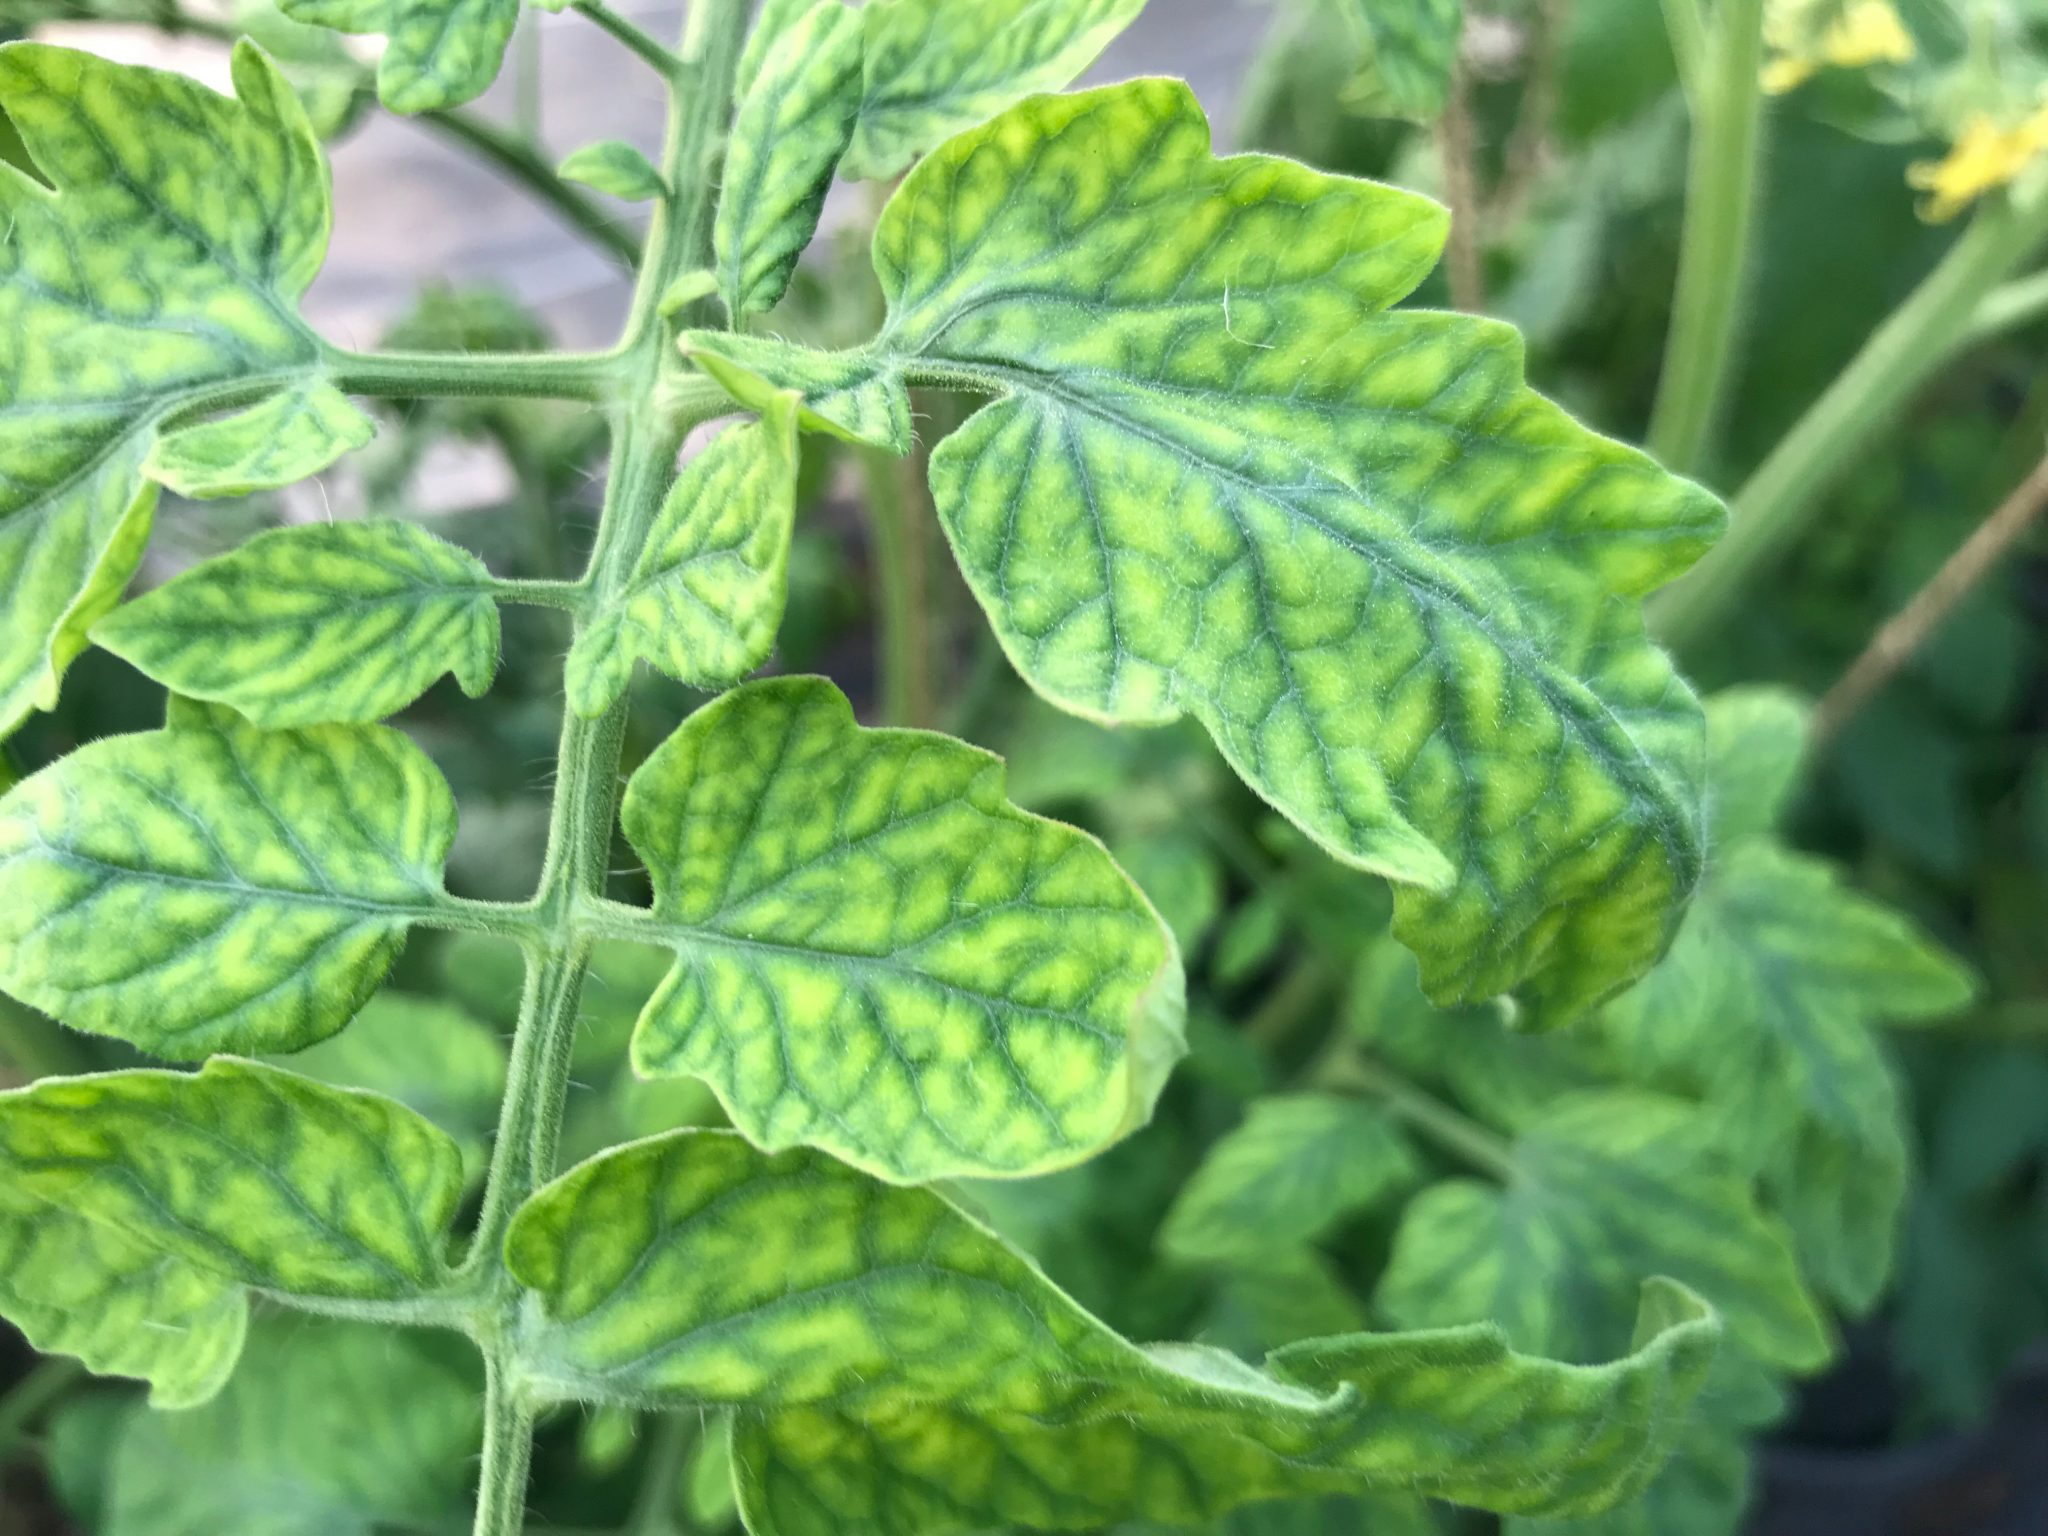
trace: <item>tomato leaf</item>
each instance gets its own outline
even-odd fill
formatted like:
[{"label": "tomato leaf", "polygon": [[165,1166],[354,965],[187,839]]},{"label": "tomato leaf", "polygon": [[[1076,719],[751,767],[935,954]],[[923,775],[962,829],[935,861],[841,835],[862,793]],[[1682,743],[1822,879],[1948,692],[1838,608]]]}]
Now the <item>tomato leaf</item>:
[{"label": "tomato leaf", "polygon": [[[32,707],[52,707],[62,674],[135,571],[149,535],[156,499],[151,477],[198,495],[226,494],[284,484],[316,472],[368,438],[368,419],[320,381],[323,349],[294,307],[323,262],[330,225],[328,169],[296,94],[260,50],[244,42],[233,54],[234,99],[182,77],[41,44],[13,43],[0,50],[0,102],[54,191],[10,166],[0,166],[0,208],[10,228],[0,267],[0,457],[8,471],[0,492],[0,736],[12,730]],[[223,421],[184,425],[193,415],[232,406],[243,410]]]},{"label": "tomato leaf", "polygon": [[[388,38],[377,67],[377,91],[384,105],[395,112],[414,114],[463,104],[482,94],[496,77],[519,16],[520,0],[278,0],[279,9],[292,20],[354,34],[380,34]],[[547,9],[560,10],[569,0],[536,0]]]},{"label": "tomato leaf", "polygon": [[27,780],[0,799],[0,987],[75,1027],[127,1040],[166,1060],[198,1060],[218,1050],[276,1052],[300,1049],[340,1029],[375,989],[399,952],[411,923],[446,901],[440,878],[456,827],[452,796],[437,770],[406,737],[382,727],[332,727],[266,734],[219,707],[182,703],[165,730],[95,742]]},{"label": "tomato leaf", "polygon": [[667,196],[668,190],[659,171],[639,149],[620,140],[605,140],[583,147],[566,157],[558,169],[558,176],[626,201],[652,201]]},{"label": "tomato leaf", "polygon": [[200,565],[99,621],[91,638],[178,694],[228,705],[264,729],[374,722],[409,706],[442,674],[453,674],[470,697],[482,696],[498,669],[501,627],[490,574],[477,558],[410,523],[376,521],[286,528],[264,533],[236,550]]},{"label": "tomato leaf", "polygon": [[1647,1288],[1641,1344],[1612,1365],[1578,1368],[1513,1353],[1493,1327],[1313,1340],[1275,1353],[1264,1371],[1200,1346],[1133,1346],[1074,1304],[1022,1256],[932,1191],[884,1187],[812,1152],[764,1156],[732,1134],[685,1132],[623,1148],[582,1166],[536,1195],[514,1221],[506,1251],[514,1275],[538,1294],[530,1380],[540,1394],[735,1409],[735,1462],[743,1514],[757,1536],[1094,1528],[1126,1519],[1207,1520],[1253,1498],[1377,1489],[1430,1494],[1495,1509],[1559,1514],[1605,1507],[1646,1477],[1712,1355],[1715,1324],[1689,1293],[1662,1281]]}]

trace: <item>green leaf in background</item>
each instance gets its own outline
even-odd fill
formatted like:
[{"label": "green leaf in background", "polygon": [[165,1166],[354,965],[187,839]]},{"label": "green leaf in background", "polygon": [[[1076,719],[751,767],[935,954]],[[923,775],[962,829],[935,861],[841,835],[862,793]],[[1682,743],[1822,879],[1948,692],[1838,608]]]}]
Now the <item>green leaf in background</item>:
[{"label": "green leaf in background", "polygon": [[[456,106],[480,96],[496,77],[519,16],[520,0],[278,0],[280,10],[292,20],[354,34],[383,34],[388,40],[379,59],[376,82],[380,99],[391,111],[413,114]],[[559,11],[569,0],[535,0],[545,8]]]},{"label": "green leaf in background", "polygon": [[135,1413],[121,1426],[109,1470],[106,1511],[99,1536],[372,1536],[372,1532],[448,1528],[466,1519],[467,1477],[481,1441],[480,1397],[474,1371],[450,1342],[425,1334],[395,1334],[362,1325],[273,1317],[253,1328],[244,1361],[222,1397],[194,1414]]},{"label": "green leaf in background", "polygon": [[765,401],[761,421],[727,428],[681,473],[660,509],[625,587],[593,613],[567,658],[566,682],[571,708],[587,718],[602,715],[625,689],[636,661],[645,660],[679,681],[711,691],[732,684],[770,659],[783,614],[797,483],[797,396],[786,391]]},{"label": "green leaf in background", "polygon": [[[39,44],[13,43],[0,50],[0,102],[55,190],[0,165],[0,209],[11,232],[0,253],[0,547],[0,737],[34,708],[48,708],[90,625],[115,603],[142,558],[156,504],[152,473],[201,491],[283,484],[316,472],[365,439],[367,419],[317,382],[322,350],[294,308],[324,260],[330,221],[327,167],[296,94],[261,52],[245,42],[234,51],[235,99],[178,76]],[[270,386],[284,401],[260,401],[237,417],[172,430],[170,424]]]},{"label": "green leaf in background", "polygon": [[199,1060],[216,1051],[285,1052],[308,1046],[341,1028],[381,982],[413,922],[445,901],[440,875],[455,832],[455,808],[447,784],[418,748],[396,731],[380,727],[331,727],[266,734],[219,707],[176,703],[166,730],[93,742],[0,798],[0,987],[77,1028],[125,1039],[166,1060]]},{"label": "green leaf in background", "polygon": [[1463,27],[1463,0],[1325,0],[1338,6],[1361,40],[1362,56],[1358,75],[1347,94],[1364,111],[1428,124],[1443,113]]},{"label": "green leaf in background", "polygon": [[1751,691],[1711,701],[1709,717],[1726,840],[1668,959],[1606,1012],[1598,1028],[1603,1048],[1634,1081],[1701,1098],[1710,1104],[1725,1143],[1767,1177],[1799,1235],[1802,1258],[1823,1288],[1855,1311],[1873,1303],[1888,1272],[1906,1179],[1907,1155],[1897,1089],[1875,1025],[1938,1018],[1964,1009],[1975,991],[1971,973],[1901,915],[1847,887],[1830,866],[1781,847],[1765,832],[1788,794],[1803,743],[1804,715],[1796,700]]},{"label": "green leaf in background", "polygon": [[1672,1458],[1639,1497],[1604,1514],[1561,1521],[1514,1519],[1504,1522],[1503,1536],[1731,1536],[1740,1531],[1750,1489],[1748,1454],[1741,1431],[1701,1417],[1680,1429]]},{"label": "green leaf in background", "polygon": [[627,201],[654,201],[667,195],[667,189],[659,171],[638,148],[619,140],[606,140],[580,148],[563,160],[556,173],[562,178]]},{"label": "green leaf in background", "polygon": [[411,523],[382,520],[284,528],[262,534],[228,554],[203,563],[98,621],[91,638],[175,693],[226,705],[264,729],[374,722],[410,705],[444,673],[453,675],[472,699],[487,692],[500,661],[500,624],[491,575],[479,559]]},{"label": "green leaf in background", "polygon": [[1060,89],[1076,78],[1143,9],[1146,0],[978,0],[970,6],[947,0],[877,0],[864,8],[865,48],[863,100],[842,170],[851,179],[885,179],[901,173],[920,154],[1036,92]]},{"label": "green leaf in background", "polygon": [[820,0],[766,50],[756,77],[741,97],[724,168],[714,238],[721,293],[735,325],[748,314],[773,308],[785,292],[800,255],[814,236],[834,171],[849,144],[862,96],[862,16],[834,0]]},{"label": "green leaf in background", "polygon": [[1161,1232],[1161,1246],[1170,1255],[1198,1261],[1249,1259],[1314,1240],[1339,1220],[1377,1204],[1417,1178],[1421,1171],[1407,1140],[1379,1109],[1354,1099],[1302,1094],[1256,1100],[1244,1123],[1212,1146],[1205,1160],[1184,1186]]},{"label": "green leaf in background", "polygon": [[1727,1163],[1697,1110],[1681,1102],[1625,1089],[1570,1095],[1513,1141],[1500,1185],[1476,1179],[1452,1179],[1427,1190],[1407,1205],[1376,1300],[1386,1316],[1404,1328],[1436,1327],[1488,1318],[1519,1347],[1576,1360],[1604,1358],[1628,1332],[1636,1288],[1650,1275],[1668,1275],[1703,1295],[1726,1321],[1729,1344],[1744,1361],[1779,1371],[1806,1371],[1825,1363],[1832,1347],[1824,1321],[1802,1280],[1788,1230],[1760,1208],[1746,1178]]},{"label": "green leaf in background", "polygon": [[806,1142],[891,1180],[1039,1173],[1083,1159],[1142,1125],[1182,1048],[1183,985],[1178,952],[1160,920],[1095,839],[1007,804],[999,759],[939,734],[857,728],[848,701],[821,678],[751,683],[697,712],[633,777],[624,799],[623,826],[654,878],[655,914],[638,936],[674,946],[678,965],[642,1017],[632,1048],[642,1076],[698,1075],[712,1084],[740,1129],[771,1151]]},{"label": "green leaf in background", "polygon": [[1249,783],[1340,859],[1403,881],[1395,922],[1442,1002],[1516,991],[1537,1023],[1565,1023],[1639,976],[1661,953],[1702,865],[1700,710],[1640,625],[1639,598],[1687,568],[1722,526],[1719,504],[1634,451],[1595,436],[1525,387],[1513,330],[1460,315],[1391,309],[1435,264],[1445,233],[1443,210],[1413,195],[1264,157],[1214,158],[1203,112],[1182,83],[1154,80],[1028,102],[929,156],[888,205],[875,242],[890,318],[870,348],[822,363],[799,349],[691,343],[791,388],[840,369],[814,411],[915,378],[998,395],[932,454],[932,487],[950,539],[1009,656],[1041,693],[1093,719],[1155,724],[1194,714]]},{"label": "green leaf in background", "polygon": [[508,1264],[540,1304],[530,1369],[536,1390],[687,1406],[733,1406],[741,1509],[755,1536],[1091,1528],[1125,1519],[1206,1520],[1254,1498],[1375,1489],[1427,1493],[1490,1508],[1561,1514],[1603,1508],[1647,1478],[1711,1358],[1716,1327],[1691,1295],[1662,1281],[1647,1288],[1639,1347],[1610,1366],[1574,1367],[1512,1353],[1493,1327],[1313,1340],[1276,1353],[1264,1372],[1200,1346],[1135,1347],[1075,1305],[1021,1255],[930,1190],[884,1187],[812,1152],[763,1156],[736,1135],[686,1132],[616,1150],[549,1185],[519,1213],[507,1241]]},{"label": "green leaf in background", "polygon": [[[198,1073],[124,1071],[83,1078],[54,1078],[0,1096],[0,1164],[12,1203],[34,1199],[72,1220],[109,1228],[129,1246],[151,1250],[190,1304],[199,1299],[198,1279],[315,1299],[408,1298],[443,1278],[445,1242],[463,1186],[459,1152],[447,1136],[404,1107],[375,1095],[334,1089],[258,1063],[219,1057]],[[150,1330],[175,1319],[174,1308],[131,1306],[118,1282],[133,1279],[131,1256],[124,1247],[115,1263],[73,1266],[70,1295],[48,1298],[74,1308],[69,1323],[79,1331],[104,1330],[106,1347],[120,1348],[129,1329]],[[225,1304],[219,1295],[204,1306],[188,1305],[186,1316]]]}]

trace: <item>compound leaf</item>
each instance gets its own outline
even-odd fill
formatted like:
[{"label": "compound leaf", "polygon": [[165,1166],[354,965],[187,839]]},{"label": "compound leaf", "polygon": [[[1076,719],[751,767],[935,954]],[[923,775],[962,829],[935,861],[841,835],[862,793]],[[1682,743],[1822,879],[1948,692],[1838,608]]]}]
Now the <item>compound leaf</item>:
[{"label": "compound leaf", "polygon": [[713,1085],[737,1126],[765,1148],[816,1144],[885,1178],[909,1181],[956,1175],[1024,1176],[1080,1161],[1144,1123],[1182,1046],[1183,983],[1177,949],[1160,920],[1095,839],[1007,804],[999,759],[938,734],[857,728],[847,700],[821,678],[751,683],[698,712],[636,773],[625,795],[624,829],[654,877],[653,921],[631,931],[674,948],[678,964],[647,1007],[633,1039],[633,1064],[643,1076],[698,1075]]},{"label": "compound leaf", "polygon": [[835,0],[820,0],[768,47],[756,77],[741,97],[725,166],[714,235],[721,294],[735,324],[748,314],[772,308],[785,293],[801,253],[814,236],[832,175],[849,143],[862,95],[862,17]]},{"label": "compound leaf", "polygon": [[[890,318],[871,347],[802,370],[834,377],[832,402],[920,378],[999,395],[933,453],[932,487],[953,547],[1012,660],[1043,694],[1089,718],[1142,724],[1198,716],[1248,783],[1341,859],[1404,882],[1395,920],[1439,1002],[1517,991],[1537,1023],[1564,1023],[1638,977],[1661,953],[1702,864],[1699,706],[1642,631],[1638,600],[1696,559],[1723,521],[1712,496],[1586,430],[1523,385],[1519,340],[1510,328],[1465,316],[1390,309],[1435,263],[1445,234],[1442,210],[1412,195],[1265,157],[1214,158],[1202,111],[1182,83],[1154,80],[1026,103],[933,153],[890,201],[875,242]],[[754,374],[798,388],[781,350],[734,353]]]},{"label": "compound leaf", "polygon": [[[460,105],[482,94],[496,77],[518,19],[520,0],[278,0],[279,9],[293,20],[354,34],[382,34],[388,39],[377,66],[377,89],[383,104],[395,112],[413,114]],[[565,0],[547,4],[548,9],[560,9]]]},{"label": "compound leaf", "polygon": [[635,661],[644,659],[677,680],[712,691],[732,684],[769,660],[782,619],[797,485],[797,397],[788,391],[765,399],[761,421],[727,429],[687,466],[667,496],[623,590],[601,604],[569,653],[566,682],[571,707],[586,718],[603,714],[625,689]]},{"label": "compound leaf", "polygon": [[659,171],[638,148],[619,140],[606,140],[583,147],[567,157],[558,168],[558,176],[627,201],[650,201],[666,196],[668,190]]},{"label": "compound leaf", "polygon": [[1407,1206],[1377,1298],[1386,1315],[1405,1328],[1434,1327],[1489,1318],[1519,1347],[1579,1360],[1603,1358],[1629,1328],[1636,1288],[1650,1275],[1668,1275],[1704,1296],[1725,1319],[1730,1344],[1744,1360],[1779,1372],[1816,1369],[1831,1352],[1826,1327],[1801,1277],[1788,1231],[1759,1207],[1746,1177],[1727,1164],[1696,1109],[1681,1102],[1623,1089],[1569,1094],[1514,1139],[1504,1185],[1460,1178],[1432,1186]]},{"label": "compound leaf", "polygon": [[735,1411],[735,1463],[746,1524],[760,1536],[1097,1528],[1125,1519],[1204,1521],[1252,1499],[1379,1489],[1439,1496],[1489,1508],[1560,1514],[1602,1508],[1647,1478],[1711,1359],[1715,1326],[1691,1294],[1662,1281],[1646,1289],[1643,1339],[1633,1354],[1603,1367],[1575,1367],[1513,1353],[1493,1327],[1320,1339],[1278,1351],[1264,1371],[1200,1346],[1135,1347],[1078,1307],[1020,1254],[930,1190],[885,1187],[807,1150],[766,1157],[732,1134],[684,1132],[620,1149],[577,1169],[533,1197],[510,1229],[507,1262],[541,1305],[530,1370],[542,1392]]},{"label": "compound leaf", "polygon": [[[317,383],[322,349],[294,307],[324,260],[330,220],[327,168],[296,94],[262,53],[245,42],[233,54],[234,99],[185,78],[36,43],[0,48],[0,102],[54,191],[12,167],[0,167],[0,205],[9,233],[0,246],[0,659],[0,736],[11,731],[31,708],[53,706],[59,682],[94,620],[113,606],[141,559],[156,505],[152,474],[208,494],[280,483],[316,471],[364,439],[362,415]],[[156,438],[167,422],[250,397],[251,387],[275,386],[285,403],[259,401],[242,415]]]},{"label": "compound leaf", "polygon": [[[13,1201],[32,1199],[153,1252],[177,1273],[189,1270],[219,1283],[318,1298],[391,1298],[412,1295],[443,1277],[445,1237],[463,1188],[460,1154],[448,1137],[404,1107],[375,1095],[337,1090],[258,1063],[219,1057],[195,1075],[149,1069],[44,1081],[0,1096],[0,1159]],[[72,1299],[86,1306],[107,1273],[80,1264]],[[105,1313],[109,1326],[127,1321],[127,1313]]]},{"label": "compound leaf", "polygon": [[371,1536],[374,1532],[441,1528],[461,1516],[481,1433],[480,1385],[450,1342],[419,1333],[396,1334],[365,1325],[270,1317],[253,1328],[243,1362],[221,1398],[194,1414],[138,1413],[126,1421],[114,1449],[102,1536]]},{"label": "compound leaf", "polygon": [[229,554],[207,561],[99,621],[92,638],[177,694],[227,705],[265,729],[376,721],[412,704],[441,674],[452,673],[471,698],[486,692],[497,670],[501,628],[490,573],[477,558],[410,523],[379,521],[284,528],[260,535]]},{"label": "compound leaf", "polygon": [[979,0],[971,6],[944,0],[880,0],[865,7],[864,85],[859,114],[843,168],[849,179],[885,179],[901,173],[918,155],[1036,92],[1059,89],[1073,80],[1143,9],[1145,0]]},{"label": "compound leaf", "polygon": [[1355,1100],[1315,1095],[1263,1098],[1252,1105],[1244,1123],[1216,1143],[1182,1190],[1161,1231],[1161,1245],[1168,1253],[1187,1259],[1213,1261],[1252,1259],[1315,1239],[1340,1219],[1368,1208],[1418,1177],[1419,1166],[1406,1140],[1378,1109]]},{"label": "compound leaf", "polygon": [[399,952],[410,924],[446,900],[440,878],[456,827],[452,796],[437,770],[406,737],[383,727],[329,727],[266,734],[218,706],[180,704],[166,730],[91,743],[0,798],[0,986],[75,1027],[124,1039],[166,1060],[198,1060],[218,1050],[280,1052],[300,1049],[340,1029],[375,989]]}]

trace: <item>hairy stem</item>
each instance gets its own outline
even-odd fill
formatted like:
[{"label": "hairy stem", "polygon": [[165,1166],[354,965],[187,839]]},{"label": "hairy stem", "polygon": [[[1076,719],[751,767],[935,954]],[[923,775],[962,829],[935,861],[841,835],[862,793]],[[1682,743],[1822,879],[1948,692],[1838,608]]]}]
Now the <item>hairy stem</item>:
[{"label": "hairy stem", "polygon": [[1916,655],[1960,602],[1984,580],[2048,508],[2048,459],[2044,459],[2002,505],[1981,525],[1918,592],[1883,627],[1817,706],[1812,724],[1815,745],[1827,743]]},{"label": "hairy stem", "polygon": [[697,1425],[679,1414],[651,1414],[650,1444],[636,1502],[624,1530],[624,1536],[678,1536],[681,1528],[676,1516],[681,1484],[691,1446],[695,1442]]},{"label": "hairy stem", "polygon": [[1680,652],[1706,639],[1732,610],[1746,587],[1774,564],[1809,525],[1842,473],[1892,424],[1919,388],[1972,338],[1972,319],[1983,299],[2048,240],[2048,194],[2038,193],[2028,202],[2001,200],[1982,211],[1953,247],[1783,438],[1733,498],[1730,531],[1687,577],[1653,601],[1650,611],[1653,630]]},{"label": "hairy stem", "polygon": [[1342,1042],[1315,1072],[1314,1081],[1321,1086],[1364,1093],[1378,1099],[1393,1116],[1447,1152],[1502,1183],[1511,1180],[1514,1170],[1511,1147],[1505,1140],[1476,1121],[1375,1062],[1348,1042]]},{"label": "hairy stem", "polygon": [[667,79],[674,79],[684,66],[681,58],[630,20],[599,0],[575,0],[574,9],[603,29]]},{"label": "hairy stem", "polygon": [[639,261],[639,245],[633,233],[576,188],[558,178],[553,167],[530,142],[470,112],[455,109],[424,112],[414,119],[485,161],[556,214],[567,226],[631,269]]},{"label": "hairy stem", "polygon": [[599,403],[614,393],[621,373],[621,359],[613,353],[454,353],[360,352],[329,346],[325,355],[333,384],[346,393],[394,399],[462,397],[551,399]]},{"label": "hairy stem", "polygon": [[1720,413],[1734,358],[1738,311],[1746,277],[1763,115],[1761,89],[1763,0],[1721,0],[1706,53],[1704,76],[1696,93],[1686,208],[1673,320],[1648,440],[1651,451],[1674,471],[1695,471]]},{"label": "hairy stem", "polygon": [[932,675],[932,643],[927,576],[921,470],[917,453],[903,459],[883,450],[867,449],[861,455],[875,569],[875,595],[878,606],[877,640],[882,714],[887,725],[920,728],[932,726],[937,714]]},{"label": "hairy stem", "polygon": [[1461,54],[1453,63],[1445,109],[1437,131],[1445,196],[1451,215],[1446,266],[1453,307],[1473,314],[1484,310],[1487,301],[1482,243],[1480,194],[1478,188],[1476,127],[1471,102],[1471,76]]},{"label": "hairy stem", "polygon": [[[520,1205],[554,1173],[578,1016],[593,941],[578,912],[605,897],[629,704],[623,698],[596,721],[565,712],[545,864],[532,910],[537,928],[526,942],[528,977],[478,1230],[462,1276],[495,1307],[478,1331],[490,1366],[484,1474],[475,1536],[513,1536],[522,1529],[534,1417],[513,1346],[522,1300],[502,1261],[503,1238]],[[683,59],[672,85],[663,170],[677,197],[656,210],[624,339],[612,360],[612,460],[598,536],[584,584],[599,605],[624,583],[674,474],[681,442],[692,427],[727,408],[720,400],[664,388],[664,376],[676,366],[657,306],[677,272],[708,263],[720,150],[750,9],[749,0],[699,0],[690,7]]]}]

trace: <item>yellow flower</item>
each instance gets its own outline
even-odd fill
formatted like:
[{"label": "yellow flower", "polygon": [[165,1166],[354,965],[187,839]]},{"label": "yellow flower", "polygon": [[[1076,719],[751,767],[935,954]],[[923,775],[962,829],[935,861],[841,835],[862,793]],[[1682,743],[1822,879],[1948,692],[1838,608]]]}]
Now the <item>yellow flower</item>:
[{"label": "yellow flower", "polygon": [[1909,185],[1932,194],[1922,206],[1922,215],[1933,223],[1951,220],[1984,194],[2015,181],[2035,159],[2048,151],[2048,102],[2013,126],[2002,125],[1987,113],[1972,116],[1945,159],[1915,164],[1908,169]]},{"label": "yellow flower", "polygon": [[1909,62],[1915,55],[1915,44],[1891,0],[1849,0],[1835,7],[1809,0],[1791,0],[1773,7],[1766,21],[1766,40],[1774,55],[1764,66],[1760,82],[1768,94],[1785,94],[1807,81],[1822,68],[1863,69],[1880,64]]}]

